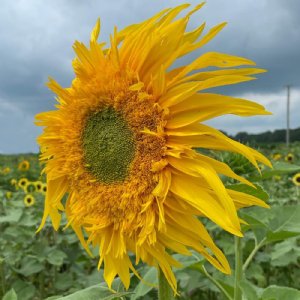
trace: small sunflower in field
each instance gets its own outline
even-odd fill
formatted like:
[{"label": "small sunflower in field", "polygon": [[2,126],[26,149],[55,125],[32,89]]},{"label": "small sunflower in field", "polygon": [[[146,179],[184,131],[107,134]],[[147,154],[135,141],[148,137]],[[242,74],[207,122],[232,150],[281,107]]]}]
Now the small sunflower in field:
[{"label": "small sunflower in field", "polygon": [[274,178],[275,181],[280,181],[282,177],[279,175],[275,175]]},{"label": "small sunflower in field", "polygon": [[5,175],[9,174],[11,172],[11,168],[9,167],[5,167],[2,169],[2,173]]},{"label": "small sunflower in field", "polygon": [[45,194],[46,194],[47,190],[47,184],[43,183],[41,190],[42,193]]},{"label": "small sunflower in field", "polygon": [[19,163],[18,168],[18,170],[23,171],[28,171],[30,169],[30,165],[29,161],[25,160],[23,160],[23,161]]},{"label": "small sunflower in field", "polygon": [[280,153],[276,153],[272,155],[273,160],[277,161],[281,159],[282,155]]},{"label": "small sunflower in field", "polygon": [[294,159],[294,155],[292,153],[288,153],[285,157],[285,160],[288,162],[292,162]]},{"label": "small sunflower in field", "polygon": [[13,179],[10,180],[10,185],[16,187],[18,183],[17,180],[13,178]]},{"label": "small sunflower in field", "polygon": [[43,186],[44,186],[43,182],[39,181],[35,181],[34,184],[37,192],[42,192]]},{"label": "small sunflower in field", "polygon": [[294,175],[292,181],[293,179],[293,183],[297,186],[300,186],[300,173],[298,173]]},{"label": "small sunflower in field", "polygon": [[[204,24],[192,31],[186,31],[189,19],[203,4],[197,6],[183,17],[178,19],[178,14],[190,5],[186,4],[171,9],[167,9],[139,24],[132,25],[112,35],[109,46],[97,41],[100,29],[99,20],[92,32],[89,47],[75,41],[74,48],[77,55],[73,62],[76,77],[69,88],[63,88],[51,78],[48,87],[57,94],[57,110],[38,114],[36,124],[47,127],[38,139],[42,152],[40,159],[46,162],[47,188],[44,212],[40,230],[49,215],[55,230],[59,228],[62,210],[66,212],[68,223],[74,230],[86,250],[90,253],[89,244],[99,247],[99,268],[104,261],[104,277],[109,286],[118,274],[127,289],[130,283],[130,270],[137,274],[127,252],[133,252],[136,256],[136,263],[141,261],[161,269],[174,291],[178,290],[172,267],[182,266],[170,255],[170,251],[191,256],[190,248],[198,251],[216,268],[225,273],[230,273],[230,267],[223,253],[215,244],[202,223],[200,218],[207,217],[228,232],[238,236],[242,236],[237,209],[254,205],[268,207],[263,201],[253,196],[226,188],[220,179],[219,174],[233,178],[243,183],[253,186],[251,182],[233,172],[228,165],[208,156],[204,152],[196,152],[194,148],[221,150],[242,154],[259,170],[258,161],[270,166],[270,162],[260,153],[231,139],[217,130],[200,122],[226,114],[242,116],[265,115],[269,114],[262,105],[246,100],[205,92],[206,89],[252,80],[252,75],[265,72],[261,69],[237,66],[254,66],[253,62],[247,59],[217,52],[204,53],[188,65],[171,68],[176,60],[208,43],[226,24],[222,23],[203,35]],[[68,194],[67,202],[61,202],[64,194]],[[89,238],[84,239],[84,231]]]},{"label": "small sunflower in field", "polygon": [[24,190],[26,190],[26,188],[29,183],[28,179],[26,178],[21,178],[20,180],[19,178],[18,185],[18,186]]},{"label": "small sunflower in field", "polygon": [[34,195],[28,194],[26,196],[25,194],[24,200],[23,200],[26,207],[29,207],[35,204],[35,198],[32,196]]},{"label": "small sunflower in field", "polygon": [[5,194],[6,199],[8,199],[8,200],[12,198],[12,192],[11,191],[7,191]]}]

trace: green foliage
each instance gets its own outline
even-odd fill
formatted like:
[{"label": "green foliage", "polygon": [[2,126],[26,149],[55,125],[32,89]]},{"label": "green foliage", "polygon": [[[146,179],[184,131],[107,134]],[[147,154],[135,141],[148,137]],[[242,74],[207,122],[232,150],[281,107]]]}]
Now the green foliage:
[{"label": "green foliage", "polygon": [[[243,143],[263,143],[267,144],[274,143],[284,143],[286,138],[286,130],[284,129],[279,129],[281,130],[276,130],[272,132],[270,131],[265,132],[257,134],[249,134],[246,132],[240,132],[233,137],[234,139],[242,142]],[[290,129],[290,140],[291,142],[295,142],[300,141],[300,128],[295,128],[297,129]]]},{"label": "green foliage", "polygon": [[[25,207],[23,201],[25,193],[22,189],[17,189],[10,184],[11,178],[19,179],[25,176],[29,181],[44,180],[39,175],[41,167],[35,154],[26,156],[0,156],[0,169],[9,166],[12,171],[7,174],[0,174],[0,299],[9,300],[22,300],[55,299],[68,300],[111,299],[150,300],[157,299],[157,269],[141,264],[136,268],[143,279],[142,282],[132,274],[130,290],[125,291],[119,279],[115,278],[111,291],[103,281],[103,270],[97,271],[97,259],[91,259],[82,248],[75,234],[71,229],[55,232],[49,222],[40,234],[35,233],[42,217],[44,194],[33,192],[36,202],[32,207]],[[291,179],[294,174],[300,171],[300,144],[295,142],[290,150],[279,144],[276,148],[268,147],[261,149],[270,159],[274,153],[280,153],[283,157],[273,164],[274,168],[263,168],[260,174],[244,157],[227,153],[211,152],[212,156],[229,164],[235,172],[255,181],[255,188],[224,177],[222,178],[227,188],[253,195],[270,204],[270,209],[256,207],[244,208],[238,214],[245,223],[242,228],[244,235],[242,241],[244,275],[239,284],[244,300],[292,300],[300,299],[299,291],[300,281],[299,259],[300,255],[300,217],[299,189],[293,183]],[[192,252],[191,257],[173,253],[174,258],[182,263],[183,267],[174,270],[178,283],[180,295],[175,299],[186,300],[204,299],[213,300],[233,299],[235,287],[234,278],[234,263],[235,253],[233,237],[219,228],[208,220],[204,220],[217,245],[223,250],[229,261],[233,271],[231,276],[224,275],[209,265],[199,254]],[[17,164],[24,159],[29,160],[31,165],[29,171],[23,172],[17,170]],[[292,164],[284,161],[284,156],[290,152],[294,154],[294,160]],[[12,197],[8,200],[6,192],[12,192]]]}]

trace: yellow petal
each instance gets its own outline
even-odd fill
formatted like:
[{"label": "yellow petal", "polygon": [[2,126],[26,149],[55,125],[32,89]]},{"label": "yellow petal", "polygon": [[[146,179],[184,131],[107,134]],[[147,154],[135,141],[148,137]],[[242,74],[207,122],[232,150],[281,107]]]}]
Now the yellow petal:
[{"label": "yellow petal", "polygon": [[200,211],[207,217],[227,231],[236,235],[241,236],[240,228],[235,225],[231,220],[232,216],[228,215],[222,206],[212,197],[203,189],[200,187],[196,180],[189,176],[176,174],[172,174],[172,181],[170,191],[184,199],[190,204],[196,208]]}]

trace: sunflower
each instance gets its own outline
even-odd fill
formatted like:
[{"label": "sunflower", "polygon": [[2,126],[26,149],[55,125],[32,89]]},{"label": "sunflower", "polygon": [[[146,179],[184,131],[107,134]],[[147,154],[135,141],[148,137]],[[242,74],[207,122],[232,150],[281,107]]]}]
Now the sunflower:
[{"label": "sunflower", "polygon": [[45,184],[43,183],[41,188],[41,192],[44,194],[46,194],[47,190],[47,184]]},{"label": "sunflower", "polygon": [[298,173],[294,175],[292,181],[293,179],[293,183],[297,186],[300,186],[300,173]]},{"label": "sunflower", "polygon": [[25,160],[23,160],[23,161],[19,163],[18,168],[18,170],[23,171],[28,171],[30,167],[30,165],[29,161]]},{"label": "sunflower", "polygon": [[280,153],[276,153],[272,155],[273,160],[278,161],[276,160],[280,160],[282,156],[281,155]]},{"label": "sunflower", "polygon": [[[38,139],[42,152],[40,159],[46,163],[45,170],[48,187],[43,218],[38,232],[44,225],[49,215],[55,230],[59,228],[62,210],[66,212],[69,226],[73,228],[84,247],[91,254],[89,245],[99,246],[99,269],[104,261],[104,278],[110,287],[115,276],[119,275],[125,287],[130,287],[130,269],[138,276],[128,255],[129,251],[135,253],[137,264],[140,260],[161,269],[174,291],[178,288],[172,269],[181,265],[170,255],[170,251],[191,255],[190,248],[198,251],[216,268],[225,273],[230,273],[230,267],[224,255],[216,245],[201,222],[202,217],[208,218],[230,233],[242,236],[237,210],[242,207],[256,205],[268,207],[263,201],[247,194],[226,188],[220,179],[219,174],[225,175],[243,183],[253,186],[249,181],[236,174],[224,163],[207,156],[202,151],[196,152],[194,148],[230,151],[244,155],[259,170],[258,161],[270,166],[269,161],[258,152],[231,139],[217,130],[200,122],[228,113],[240,116],[264,115],[269,114],[262,106],[250,101],[203,91],[214,87],[242,82],[254,79],[251,75],[265,71],[259,68],[235,68],[242,65],[251,66],[256,65],[248,59],[215,52],[205,53],[188,65],[172,68],[175,60],[205,45],[224,27],[225,23],[218,25],[202,36],[204,24],[187,33],[186,28],[191,15],[204,4],[199,5],[178,20],[177,15],[190,5],[186,4],[171,9],[167,9],[139,24],[132,25],[112,35],[109,46],[97,42],[100,29],[99,19],[92,32],[89,47],[76,41],[74,47],[77,56],[72,63],[76,77],[69,88],[63,88],[51,78],[48,87],[57,94],[58,110],[37,114],[37,125],[45,126],[44,132]],[[66,202],[61,200],[65,194],[69,194]]]},{"label": "sunflower", "polygon": [[12,170],[8,167],[4,167],[6,168],[3,168],[2,173],[5,175],[9,174],[11,171]]},{"label": "sunflower", "polygon": [[292,162],[294,159],[294,155],[292,153],[288,153],[285,157],[285,160],[288,162]]},{"label": "sunflower", "polygon": [[25,195],[24,199],[24,203],[26,207],[30,207],[30,206],[34,205],[35,201],[35,198],[30,194],[26,194],[28,195]]},{"label": "sunflower", "polygon": [[12,197],[12,192],[11,191],[7,191],[5,194],[6,199],[11,199]]},{"label": "sunflower", "polygon": [[282,177],[279,175],[275,175],[274,178],[275,181],[280,181]]},{"label": "sunflower", "polygon": [[39,181],[35,181],[37,182],[34,182],[35,188],[37,192],[42,192],[43,186],[44,186],[43,182]]},{"label": "sunflower", "polygon": [[26,178],[21,178],[18,182],[18,186],[22,188],[24,190],[26,190],[27,186],[29,183],[28,179]]},{"label": "sunflower", "polygon": [[15,186],[16,187],[18,183],[16,179],[11,179],[10,181],[10,185]]}]

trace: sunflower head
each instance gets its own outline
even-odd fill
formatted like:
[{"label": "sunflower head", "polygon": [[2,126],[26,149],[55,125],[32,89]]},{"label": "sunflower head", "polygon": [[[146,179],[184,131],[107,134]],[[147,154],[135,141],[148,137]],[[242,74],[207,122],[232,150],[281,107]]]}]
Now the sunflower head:
[{"label": "sunflower head", "polygon": [[[230,273],[230,267],[224,255],[216,246],[201,222],[201,217],[207,217],[230,233],[241,236],[240,221],[237,214],[238,208],[254,205],[267,206],[264,202],[252,196],[225,188],[219,176],[221,174],[252,186],[250,182],[234,173],[228,165],[205,155],[204,149],[224,150],[242,154],[259,170],[258,162],[270,165],[269,161],[260,153],[229,138],[217,130],[201,123],[211,118],[230,113],[240,116],[264,115],[269,113],[260,105],[250,101],[206,92],[210,88],[252,80],[252,75],[265,71],[261,69],[249,68],[255,64],[248,59],[215,52],[205,53],[187,66],[171,67],[177,59],[205,45],[225,26],[224,22],[203,35],[204,23],[192,31],[186,31],[190,16],[201,8],[203,4],[198,5],[179,20],[176,16],[190,5],[186,4],[161,12],[140,24],[135,24],[113,34],[109,46],[97,41],[100,30],[99,20],[92,32],[89,47],[75,41],[74,48],[77,56],[72,63],[76,76],[69,88],[63,88],[51,78],[48,87],[57,94],[57,110],[39,114],[36,124],[47,127],[38,140],[42,148],[41,160],[46,161],[47,187],[44,215],[39,231],[49,215],[55,230],[60,226],[61,211],[65,211],[69,222],[85,248],[90,253],[89,244],[99,246],[99,268],[104,262],[104,277],[110,287],[115,276],[119,275],[127,289],[130,282],[129,270],[137,273],[128,255],[129,250],[136,254],[136,263],[142,261],[161,269],[172,287],[176,292],[176,280],[171,268],[181,266],[169,253],[176,252],[191,256],[190,248],[196,250],[218,269],[225,273]],[[61,198],[68,193],[67,201],[64,205]],[[83,232],[88,236],[86,241]],[[243,65],[248,67],[235,68]],[[196,146],[201,152],[195,151]]]},{"label": "sunflower head", "polygon": [[5,175],[9,174],[11,171],[10,167],[5,167],[2,169],[2,173]]},{"label": "sunflower head", "polygon": [[32,196],[34,195],[28,194],[26,195],[25,195],[24,199],[24,203],[26,207],[29,207],[35,204],[35,198]]},{"label": "sunflower head", "polygon": [[47,190],[47,184],[43,183],[41,188],[41,192],[44,194],[46,194]]},{"label": "sunflower head", "polygon": [[285,157],[285,160],[288,162],[292,162],[294,159],[294,155],[292,153],[288,153]]},{"label": "sunflower head", "polygon": [[11,199],[12,197],[12,192],[11,191],[7,191],[5,194],[6,199]]},{"label": "sunflower head", "polygon": [[43,182],[39,181],[35,181],[34,184],[35,188],[37,192],[42,192],[43,186],[44,186]]},{"label": "sunflower head", "polygon": [[292,179],[294,184],[297,186],[300,186],[300,173],[296,173],[293,177],[293,179]]},{"label": "sunflower head", "polygon": [[20,180],[19,178],[18,185],[19,187],[25,190],[26,189],[28,184],[29,184],[29,182],[27,178],[21,178]]},{"label": "sunflower head", "polygon": [[276,153],[272,155],[273,160],[277,161],[281,159],[282,155],[280,153]]},{"label": "sunflower head", "polygon": [[282,177],[279,175],[275,175],[274,177],[275,181],[280,181]]},{"label": "sunflower head", "polygon": [[16,179],[12,179],[11,178],[10,183],[12,186],[17,186],[18,183]]},{"label": "sunflower head", "polygon": [[30,167],[30,165],[29,161],[25,160],[24,160],[18,164],[18,170],[23,171],[28,171]]}]

